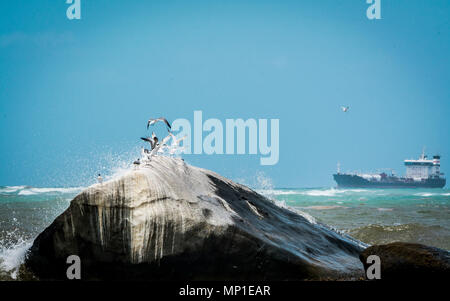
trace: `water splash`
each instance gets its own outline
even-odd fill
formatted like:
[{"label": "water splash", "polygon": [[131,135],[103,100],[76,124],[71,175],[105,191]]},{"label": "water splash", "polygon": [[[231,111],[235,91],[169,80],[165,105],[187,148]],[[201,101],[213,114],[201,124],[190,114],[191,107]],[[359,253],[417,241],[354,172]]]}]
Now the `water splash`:
[{"label": "water splash", "polygon": [[287,205],[285,201],[283,200],[279,200],[273,199],[274,202],[278,207],[286,209],[295,213],[301,216],[306,219],[306,220],[312,224],[317,224],[317,222],[315,218],[309,214],[307,213],[292,207]]},{"label": "water splash", "polygon": [[317,222],[314,217],[313,217],[307,213],[287,205],[285,200],[280,200],[275,197],[278,195],[286,195],[295,194],[299,193],[292,190],[288,191],[275,189],[272,179],[267,176],[264,172],[260,171],[256,173],[256,185],[253,186],[255,190],[259,193],[263,195],[273,202],[278,207],[286,209],[299,215],[306,219],[306,220],[312,224],[317,224]]},{"label": "water splash", "polygon": [[[18,275],[20,267],[23,263],[25,259],[26,254],[28,250],[32,244],[32,240],[20,240],[15,244],[11,246],[7,247],[0,247],[0,276],[2,278],[17,280]],[[0,246],[4,243],[0,241]]]},{"label": "water splash", "polygon": [[266,190],[272,190],[274,189],[274,185],[273,180],[269,177],[263,172],[262,171],[258,171],[256,175],[257,187],[256,187],[257,189]]}]

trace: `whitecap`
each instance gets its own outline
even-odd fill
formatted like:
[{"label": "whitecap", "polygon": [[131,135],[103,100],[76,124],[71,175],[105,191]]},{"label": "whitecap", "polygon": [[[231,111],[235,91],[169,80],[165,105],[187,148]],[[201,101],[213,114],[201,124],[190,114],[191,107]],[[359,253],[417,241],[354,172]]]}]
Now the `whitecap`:
[{"label": "whitecap", "polygon": [[298,191],[288,190],[279,190],[268,189],[264,190],[257,190],[258,193],[265,195],[288,195],[299,194],[299,192]]},{"label": "whitecap", "polygon": [[435,195],[432,193],[417,193],[413,195],[427,197]]},{"label": "whitecap", "polygon": [[75,193],[79,192],[85,188],[83,187],[79,187],[59,188],[36,188],[31,188],[23,189],[17,194],[22,195],[32,195],[46,193]]},{"label": "whitecap", "polygon": [[377,208],[378,211],[393,211],[393,208]]},{"label": "whitecap", "polygon": [[27,186],[6,186],[1,188],[0,189],[0,193],[13,193],[17,191],[25,188]]},{"label": "whitecap", "polygon": [[23,190],[19,192],[18,195],[25,195],[25,196],[29,195],[33,195],[37,194],[37,193],[30,190]]},{"label": "whitecap", "polygon": [[339,190],[335,189],[331,188],[333,189],[323,190],[311,190],[299,193],[301,194],[311,196],[334,196],[337,194],[345,192],[345,190]]},{"label": "whitecap", "polygon": [[341,208],[349,208],[347,207],[346,207],[338,205],[313,205],[315,206],[302,207],[305,209],[322,210],[336,209]]}]

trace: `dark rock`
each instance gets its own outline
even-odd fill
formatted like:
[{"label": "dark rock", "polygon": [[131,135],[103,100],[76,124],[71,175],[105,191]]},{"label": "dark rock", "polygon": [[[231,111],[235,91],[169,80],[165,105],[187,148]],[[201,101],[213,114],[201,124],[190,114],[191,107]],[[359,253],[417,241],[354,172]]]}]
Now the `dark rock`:
[{"label": "dark rock", "polygon": [[361,253],[360,258],[366,271],[370,264],[367,264],[367,257],[371,255],[376,255],[380,257],[381,265],[381,279],[401,280],[412,279],[410,280],[425,279],[448,279],[450,275],[450,253],[445,250],[419,244],[411,243],[396,242],[391,244],[370,246]]},{"label": "dark rock", "polygon": [[235,183],[212,172],[188,165],[182,160],[164,157],[154,157],[149,166],[129,171],[120,178],[91,186],[73,199],[70,207],[36,238],[25,263],[40,279],[66,279],[66,260],[69,255],[78,255],[81,259],[81,279],[160,280],[215,280],[220,279],[275,280],[328,279],[357,278],[363,276],[363,267],[358,257],[363,248],[355,241],[315,222],[306,214],[279,207],[272,201],[244,186]]}]

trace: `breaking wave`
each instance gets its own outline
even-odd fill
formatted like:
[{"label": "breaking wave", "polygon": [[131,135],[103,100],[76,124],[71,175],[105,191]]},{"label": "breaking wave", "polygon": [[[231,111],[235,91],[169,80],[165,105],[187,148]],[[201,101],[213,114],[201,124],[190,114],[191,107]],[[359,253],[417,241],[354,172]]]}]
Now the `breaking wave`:
[{"label": "breaking wave", "polygon": [[0,193],[13,193],[19,190],[26,188],[28,186],[6,186],[4,187],[0,187]]},{"label": "breaking wave", "polygon": [[316,196],[328,196],[330,197],[342,194],[349,193],[356,193],[369,191],[362,189],[339,189],[331,188],[329,189],[303,189],[295,190],[273,189],[263,189],[257,190],[257,192],[266,195],[276,196],[281,195],[295,195]]},{"label": "breaking wave", "polygon": [[42,194],[51,193],[58,193],[62,194],[67,193],[77,193],[83,190],[85,188],[83,187],[79,187],[57,188],[39,188],[28,186],[6,186],[0,188],[0,193],[5,194],[15,194],[23,196]]},{"label": "breaking wave", "polygon": [[274,195],[272,196],[279,195],[292,195],[299,194],[299,192],[298,191],[288,190],[283,190],[265,189],[260,189],[262,190],[257,190],[258,193],[265,195]]},{"label": "breaking wave", "polygon": [[322,205],[318,205],[314,206],[302,207],[305,209],[322,210],[338,209],[340,208],[344,209],[349,207],[346,207],[338,205],[326,205],[320,206]]},{"label": "breaking wave", "polygon": [[326,190],[320,189],[315,189],[301,192],[297,192],[300,194],[310,196],[335,196],[339,194],[348,193],[362,192],[366,192],[369,190],[359,189],[339,189],[331,188],[329,189],[324,189]]},{"label": "breaking wave", "polygon": [[434,193],[417,193],[413,195],[427,197],[435,195]]}]

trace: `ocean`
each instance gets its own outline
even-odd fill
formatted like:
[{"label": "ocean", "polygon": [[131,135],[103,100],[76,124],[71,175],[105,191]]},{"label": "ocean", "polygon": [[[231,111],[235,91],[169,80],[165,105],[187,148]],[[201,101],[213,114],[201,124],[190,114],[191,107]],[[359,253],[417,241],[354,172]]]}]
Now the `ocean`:
[{"label": "ocean", "polygon": [[[444,189],[346,189],[324,188],[303,188],[301,189],[266,189],[257,191],[272,199],[280,206],[288,206],[303,213],[306,217],[330,226],[340,232],[345,233],[367,244],[382,244],[396,241],[415,242],[450,250],[450,189]],[[37,188],[26,186],[0,186],[0,280],[15,280],[32,279],[32,275],[27,274],[22,264],[26,251],[31,245],[35,237],[47,227],[60,214],[69,206],[71,201],[84,187],[66,188]]]}]

